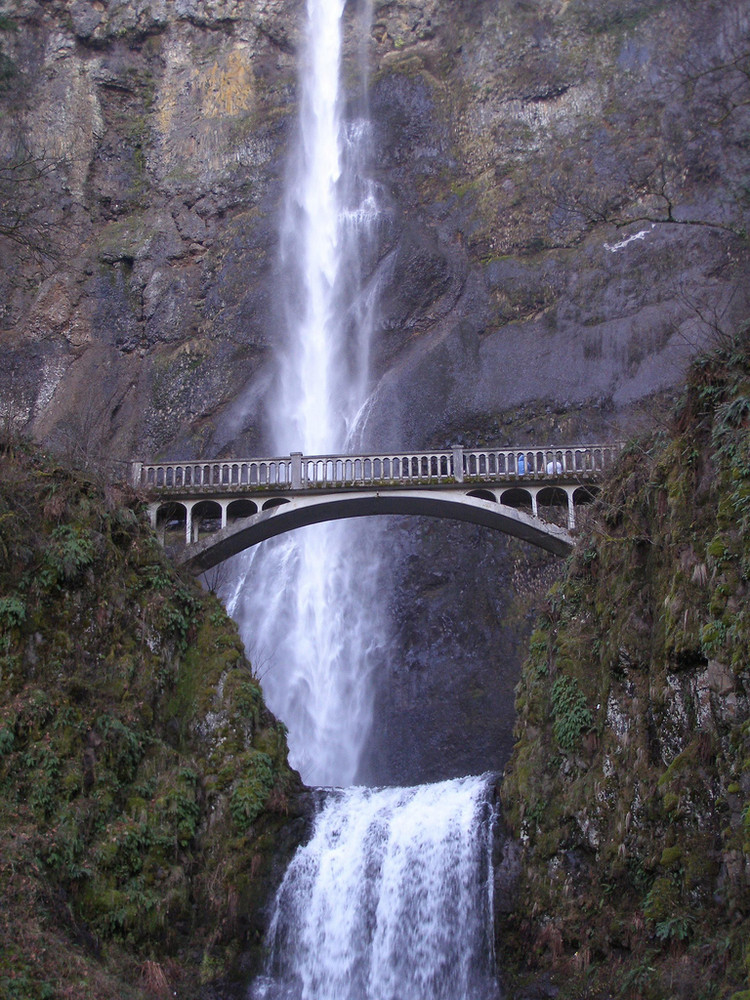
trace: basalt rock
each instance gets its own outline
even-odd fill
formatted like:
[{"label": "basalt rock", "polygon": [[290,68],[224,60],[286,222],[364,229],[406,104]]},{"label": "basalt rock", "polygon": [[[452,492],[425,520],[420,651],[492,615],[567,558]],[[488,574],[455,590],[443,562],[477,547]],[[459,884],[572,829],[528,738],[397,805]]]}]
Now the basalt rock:
[{"label": "basalt rock", "polygon": [[631,985],[640,997],[742,996],[747,984],[747,932],[750,909],[747,826],[750,633],[744,598],[748,585],[748,337],[745,331],[696,363],[671,421],[627,450],[603,494],[577,552],[540,611],[518,689],[516,743],[502,790],[507,820],[521,852],[517,904],[513,915],[501,917],[499,941],[507,964],[520,978],[552,975],[563,996],[579,997],[584,988],[605,996]]},{"label": "basalt rock", "polygon": [[[381,191],[384,222],[368,269],[379,272],[382,290],[373,346],[372,399],[364,446],[400,448],[452,443],[591,440],[625,434],[674,390],[694,350],[731,327],[747,306],[745,139],[747,128],[747,15],[744,3],[644,0],[543,0],[539,3],[373,0],[370,32],[360,30],[370,6],[362,0],[347,5],[345,78],[351,112],[362,111],[354,63],[364,54],[370,66],[369,110],[377,149],[371,168]],[[0,182],[12,186],[14,210],[0,225],[2,274],[0,402],[4,420],[87,463],[157,454],[175,458],[268,450],[264,411],[280,329],[277,232],[286,159],[294,136],[302,3],[298,0],[151,3],[7,2],[1,5],[2,147],[10,152]],[[429,685],[410,680],[416,700],[471,699],[474,681],[459,693],[449,633],[474,614],[475,593],[510,594],[505,545],[476,560],[475,539],[432,524],[429,561],[408,543],[392,566],[397,662],[430,663]],[[518,667],[517,624],[508,625],[509,609],[488,603],[485,626],[460,645],[465,669],[488,699],[508,704]],[[449,748],[437,745],[413,770],[436,774]],[[435,624],[415,630],[410,618],[418,605]],[[388,666],[376,697],[384,707],[390,698]],[[509,747],[512,713],[494,739]],[[500,690],[491,676],[501,659],[507,681]],[[498,651],[494,622],[501,620],[506,640]],[[461,766],[482,768],[483,751]],[[374,733],[372,756],[385,750]]]}]

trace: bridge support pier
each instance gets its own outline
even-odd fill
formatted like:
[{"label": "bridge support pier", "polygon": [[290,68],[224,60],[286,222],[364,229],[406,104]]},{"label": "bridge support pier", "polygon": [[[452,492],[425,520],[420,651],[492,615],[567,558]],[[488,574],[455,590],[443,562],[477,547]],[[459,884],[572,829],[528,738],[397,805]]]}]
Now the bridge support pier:
[{"label": "bridge support pier", "polygon": [[463,446],[452,446],[452,456],[453,474],[456,482],[461,484],[464,480],[464,467]]},{"label": "bridge support pier", "polygon": [[568,529],[572,531],[575,527],[576,523],[575,516],[574,495],[575,487],[568,487],[567,485],[564,489],[567,496],[568,504]]}]

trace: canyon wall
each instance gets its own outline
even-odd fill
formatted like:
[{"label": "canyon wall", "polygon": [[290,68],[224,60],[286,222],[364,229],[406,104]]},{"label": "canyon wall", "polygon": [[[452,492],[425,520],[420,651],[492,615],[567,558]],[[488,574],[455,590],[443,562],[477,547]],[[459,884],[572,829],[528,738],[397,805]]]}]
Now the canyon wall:
[{"label": "canyon wall", "polygon": [[[381,289],[365,445],[376,447],[579,441],[618,437],[655,418],[696,350],[734,325],[748,303],[745,193],[748,10],[743,2],[544,0],[537,2],[362,2],[347,5],[348,72],[364,51],[370,68],[370,101],[384,214],[378,247],[367,267]],[[273,388],[271,360],[280,331],[277,232],[280,197],[296,109],[296,64],[303,4],[295,0],[109,2],[8,0],[0,5],[3,184],[0,408],[5,421],[78,460],[123,462],[137,455],[184,457],[266,452],[263,400]],[[521,550],[461,527],[396,527],[386,591],[394,611],[393,656],[382,666],[369,771],[379,780],[413,780],[445,771],[467,725],[477,724],[483,751],[459,756],[465,769],[501,766],[507,756],[524,609],[510,604],[519,587]],[[413,740],[413,705],[429,706],[417,718],[440,738]],[[413,628],[415,608],[428,614],[424,627]],[[481,622],[469,630],[480,594]]]},{"label": "canyon wall", "polygon": [[[747,599],[750,564],[747,535],[750,489],[750,339],[747,324],[712,352],[698,357],[672,416],[662,429],[640,437],[625,451],[561,580],[550,590],[536,622],[518,690],[516,743],[503,786],[504,813],[518,842],[505,856],[520,861],[520,881],[511,914],[501,914],[499,944],[518,983],[550,975],[563,997],[631,995],[645,998],[746,997],[748,985],[749,844],[749,642]],[[549,989],[516,995],[554,995]]]}]

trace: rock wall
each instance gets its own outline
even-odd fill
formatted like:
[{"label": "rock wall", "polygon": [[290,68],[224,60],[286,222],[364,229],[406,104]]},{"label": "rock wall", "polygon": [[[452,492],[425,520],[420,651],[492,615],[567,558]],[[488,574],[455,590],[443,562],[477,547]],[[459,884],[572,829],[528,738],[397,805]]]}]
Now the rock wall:
[{"label": "rock wall", "polygon": [[745,327],[740,336],[697,360],[671,421],[660,431],[635,441],[623,457],[566,572],[550,592],[536,626],[518,690],[516,744],[503,786],[505,812],[520,854],[520,878],[512,916],[502,915],[499,942],[519,996],[541,995],[521,988],[525,980],[552,976],[561,996],[630,995],[646,998],[745,997],[747,993],[750,868],[748,864],[748,719],[750,715],[747,518],[750,483],[750,339]]},{"label": "rock wall", "polygon": [[[379,448],[482,441],[585,440],[622,435],[672,391],[694,350],[743,314],[748,286],[745,175],[747,10],[744,2],[640,0],[543,0],[539,2],[354,0],[347,5],[347,72],[363,51],[370,64],[370,108],[379,152],[373,169],[383,189],[387,220],[370,267],[382,280],[366,443]],[[181,457],[267,450],[263,410],[278,331],[276,253],[279,201],[296,108],[296,64],[303,6],[299,0],[109,2],[6,0],[0,6],[3,164],[0,181],[11,192],[0,227],[2,282],[0,401],[4,418],[77,459],[123,461],[137,454]],[[450,530],[435,526],[429,562],[417,551],[392,563],[393,606],[436,608],[436,627],[410,632],[409,613],[395,620],[394,663],[408,653],[438,672],[428,697],[449,696],[452,661],[432,651],[459,622],[472,618],[476,592],[509,594],[505,548],[455,562]],[[499,650],[492,629],[463,653],[468,674],[518,674],[516,641]],[[441,754],[416,749],[413,776],[437,770]],[[386,663],[378,696],[383,709],[401,681]],[[431,573],[460,581],[429,599]],[[497,688],[489,685],[507,704],[513,685]],[[364,43],[357,27],[372,15]]]},{"label": "rock wall", "polygon": [[[675,383],[684,360],[702,338],[701,322],[721,315],[746,266],[742,202],[743,73],[726,65],[742,51],[748,20],[742,4],[545,2],[535,5],[378,2],[372,4],[370,109],[377,135],[376,173],[386,195],[389,219],[374,266],[386,273],[373,376],[372,440],[414,445],[531,400],[593,406],[611,400],[616,420],[636,400]],[[263,445],[260,397],[275,333],[272,284],[279,194],[295,109],[300,2],[131,3],[25,2],[4,7],[3,131],[6,148],[33,160],[41,174],[3,177],[15,197],[30,260],[17,259],[5,224],[3,341],[15,374],[2,391],[18,422],[47,437],[80,413],[84,385],[100,387],[92,420],[115,452],[206,453],[228,443],[219,415],[246,389],[243,415],[234,425],[245,444]],[[360,53],[361,10],[352,2],[348,37],[350,60]],[[45,214],[24,216],[39,198]],[[729,311],[743,308],[736,291]]]},{"label": "rock wall", "polygon": [[6,267],[3,337],[9,361],[2,394],[16,421],[61,448],[89,448],[121,459],[142,452],[202,453],[210,441],[213,417],[255,373],[269,348],[268,271],[275,241],[274,212],[279,193],[290,117],[294,112],[294,4],[185,3],[29,4],[13,7],[15,29],[2,32],[11,69],[3,95],[11,113],[3,118],[4,142],[36,167],[14,190],[29,199],[44,198],[45,214],[39,219],[23,219],[30,260]]}]

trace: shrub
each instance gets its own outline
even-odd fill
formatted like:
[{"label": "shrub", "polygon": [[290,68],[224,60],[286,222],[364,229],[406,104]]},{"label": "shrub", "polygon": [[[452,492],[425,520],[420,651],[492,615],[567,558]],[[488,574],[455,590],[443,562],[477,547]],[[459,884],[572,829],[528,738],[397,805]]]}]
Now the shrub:
[{"label": "shrub", "polygon": [[11,629],[15,627],[20,627],[26,619],[26,608],[25,603],[17,596],[13,595],[5,598],[0,598],[0,629]]},{"label": "shrub", "polygon": [[94,562],[94,547],[88,534],[68,524],[57,527],[51,534],[51,543],[45,553],[42,567],[39,574],[39,580],[42,585],[49,588],[78,583],[84,570]]}]

